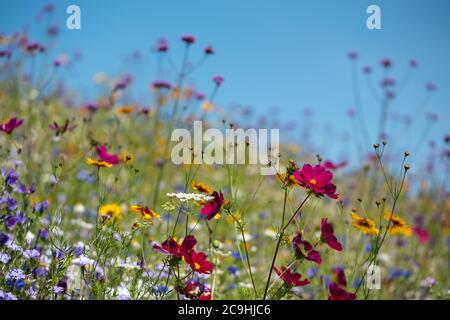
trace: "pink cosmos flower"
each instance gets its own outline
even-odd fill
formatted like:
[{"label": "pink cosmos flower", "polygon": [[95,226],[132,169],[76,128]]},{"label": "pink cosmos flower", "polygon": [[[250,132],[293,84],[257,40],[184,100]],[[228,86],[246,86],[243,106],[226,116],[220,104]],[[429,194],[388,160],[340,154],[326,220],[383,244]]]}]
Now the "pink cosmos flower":
[{"label": "pink cosmos flower", "polygon": [[338,194],[336,194],[336,186],[332,182],[333,177],[333,173],[321,165],[317,165],[313,167],[309,164],[304,164],[302,169],[294,172],[293,175],[298,181],[301,186],[313,192],[318,196],[322,196],[325,195],[331,198],[336,199],[338,198]]},{"label": "pink cosmos flower", "polygon": [[275,266],[273,268],[274,270],[281,279],[288,285],[297,287],[300,286],[305,286],[309,284],[311,282],[307,279],[301,280],[302,276],[302,275],[296,272],[293,272],[289,269],[284,268],[286,267],[281,267],[281,269],[280,269]]},{"label": "pink cosmos flower", "polygon": [[219,213],[223,203],[224,199],[224,197],[221,191],[220,190],[218,194],[215,190],[212,194],[212,197],[215,198],[204,205],[200,212],[202,216],[206,216],[208,220],[212,219],[215,215]]},{"label": "pink cosmos flower", "polygon": [[344,289],[340,287],[337,283],[333,282],[332,282],[329,287],[329,295],[328,300],[355,300],[357,296],[353,293],[348,292]]},{"label": "pink cosmos flower", "polygon": [[105,145],[104,145],[100,147],[96,147],[96,150],[97,154],[100,158],[102,160],[113,165],[115,165],[119,163],[120,161],[120,159],[118,155],[108,153],[107,149]]},{"label": "pink cosmos flower", "polygon": [[0,131],[2,131],[8,134],[11,134],[14,130],[22,125],[24,120],[23,119],[19,119],[15,117],[14,117],[1,124],[0,125]]},{"label": "pink cosmos flower", "polygon": [[313,249],[313,247],[308,241],[304,240],[302,240],[302,236],[299,232],[293,239],[292,242],[292,246],[295,251],[297,258],[304,258],[310,261],[312,261],[318,264],[322,263],[321,262],[321,258],[320,255],[318,251]]},{"label": "pink cosmos flower", "polygon": [[337,239],[334,234],[334,230],[332,224],[328,223],[328,222],[327,218],[323,218],[321,222],[321,239],[329,246],[333,249],[337,251],[342,251],[342,246],[340,242]]},{"label": "pink cosmos flower", "polygon": [[175,256],[180,258],[185,255],[192,250],[197,243],[196,238],[192,235],[188,235],[190,236],[185,237],[183,241],[180,246],[173,238],[169,238],[160,245],[156,243],[153,246],[154,249],[164,254],[169,255]]}]

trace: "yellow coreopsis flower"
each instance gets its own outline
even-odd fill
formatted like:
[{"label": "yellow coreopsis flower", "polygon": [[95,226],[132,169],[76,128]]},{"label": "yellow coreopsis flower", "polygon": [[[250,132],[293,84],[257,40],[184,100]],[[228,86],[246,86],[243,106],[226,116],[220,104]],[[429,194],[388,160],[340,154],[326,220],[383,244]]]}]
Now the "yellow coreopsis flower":
[{"label": "yellow coreopsis flower", "polygon": [[355,228],[356,229],[368,235],[379,235],[379,230],[376,226],[375,222],[373,220],[359,216],[355,211],[352,211],[351,215],[352,219],[352,224]]},{"label": "yellow coreopsis flower", "polygon": [[192,188],[202,193],[206,193],[205,194],[211,195],[213,191],[211,187],[208,185],[204,183],[200,182],[193,181],[192,184]]},{"label": "yellow coreopsis flower", "polygon": [[385,220],[389,221],[390,220],[388,232],[391,234],[401,234],[407,236],[409,236],[413,234],[412,230],[407,224],[405,220],[400,217],[395,215],[391,212],[385,211],[384,216]]},{"label": "yellow coreopsis flower", "polygon": [[130,211],[135,212],[139,214],[141,219],[147,221],[152,221],[154,217],[155,218],[159,220],[161,219],[159,214],[152,210],[146,207],[142,207],[137,205],[132,205],[130,209]]},{"label": "yellow coreopsis flower", "polygon": [[89,158],[87,158],[86,163],[91,166],[96,166],[100,168],[100,167],[111,168],[113,165],[107,162],[100,160]]},{"label": "yellow coreopsis flower", "polygon": [[99,208],[99,214],[103,217],[107,218],[116,219],[121,217],[121,210],[120,206],[116,203],[111,203],[113,204],[108,204],[104,205]]}]

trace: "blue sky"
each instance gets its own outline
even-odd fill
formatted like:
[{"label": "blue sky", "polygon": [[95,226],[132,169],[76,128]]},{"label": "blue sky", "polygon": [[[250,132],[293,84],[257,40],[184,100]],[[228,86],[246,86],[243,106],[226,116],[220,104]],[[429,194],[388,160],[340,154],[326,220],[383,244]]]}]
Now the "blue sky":
[{"label": "blue sky", "polygon": [[[449,133],[448,126],[450,115],[450,64],[448,60],[450,53],[450,1],[443,0],[423,1],[392,0],[386,1],[343,0],[277,1],[234,0],[220,1],[194,0],[190,1],[110,1],[64,0],[55,2],[56,10],[52,19],[62,29],[55,54],[80,49],[84,58],[71,75],[70,82],[82,95],[91,96],[95,93],[92,76],[99,71],[114,75],[127,71],[135,72],[143,91],[147,92],[148,83],[157,75],[155,58],[151,56],[150,47],[160,36],[169,39],[174,61],[180,58],[182,47],[178,37],[184,33],[192,33],[199,39],[193,51],[198,50],[198,58],[204,46],[212,44],[218,52],[195,75],[191,81],[203,91],[208,92],[212,86],[210,78],[219,73],[226,79],[216,101],[225,106],[235,102],[253,107],[256,113],[291,121],[303,123],[303,108],[313,109],[315,120],[307,124],[320,145],[330,142],[328,135],[345,131],[354,132],[346,114],[348,108],[353,105],[350,63],[346,57],[348,51],[355,50],[359,52],[361,65],[370,64],[374,67],[377,81],[382,77],[377,63],[386,56],[395,61],[391,76],[400,78],[408,68],[408,61],[412,58],[419,60],[419,66],[407,88],[392,106],[392,111],[403,113],[413,112],[423,96],[425,82],[435,82],[439,88],[430,101],[428,111],[439,113],[440,119],[429,135],[430,139],[442,140],[442,136]],[[36,13],[49,1],[1,0],[0,31],[7,33],[29,26],[31,36],[38,39],[43,35],[35,21]],[[367,120],[374,141],[380,107],[375,104],[362,83],[364,104]],[[65,7],[75,3],[81,7],[82,30],[70,30],[65,29]],[[369,4],[379,4],[382,14],[382,30],[367,30],[366,25],[366,9]],[[130,69],[124,62],[124,58],[135,50],[139,50],[144,56],[144,67]],[[327,129],[330,124],[334,130]],[[415,134],[421,130],[419,125]]]}]

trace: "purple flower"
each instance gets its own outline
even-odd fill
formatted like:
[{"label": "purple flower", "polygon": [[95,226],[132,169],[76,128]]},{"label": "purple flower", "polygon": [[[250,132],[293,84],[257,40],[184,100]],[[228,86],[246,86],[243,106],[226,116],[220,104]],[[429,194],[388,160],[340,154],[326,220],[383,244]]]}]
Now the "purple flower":
[{"label": "purple flower", "polygon": [[59,29],[57,25],[52,25],[47,28],[47,34],[52,37],[57,36],[59,32]]},{"label": "purple flower", "polygon": [[7,216],[5,219],[5,223],[7,227],[9,230],[13,230],[15,226],[18,222],[18,220],[15,215],[11,216]]},{"label": "purple flower", "polygon": [[37,278],[42,277],[47,275],[47,269],[46,271],[45,267],[41,267],[34,269],[33,272],[34,277]]},{"label": "purple flower", "polygon": [[6,203],[7,205],[7,209],[11,211],[15,210],[17,207],[17,203],[15,199],[10,197],[9,196]]},{"label": "purple flower", "polygon": [[14,281],[21,280],[25,279],[25,275],[26,276],[22,269],[13,269],[7,273],[5,277],[6,280],[9,281]]},{"label": "purple flower", "polygon": [[50,233],[49,235],[49,230],[47,229],[42,229],[44,230],[40,230],[39,233],[39,237],[44,240],[45,240],[49,239]]},{"label": "purple flower", "polygon": [[34,211],[42,214],[48,207],[48,202],[46,199],[45,201],[41,203],[40,201],[36,202],[34,207]]},{"label": "purple flower", "polygon": [[14,294],[10,293],[11,292],[6,292],[6,293],[0,290],[0,300],[17,300],[17,299]]},{"label": "purple flower", "polygon": [[35,249],[30,249],[32,250],[26,250],[23,252],[23,256],[27,259],[31,259],[36,260],[40,257],[40,253],[39,251]]},{"label": "purple flower", "polygon": [[430,92],[435,91],[436,91],[437,87],[437,85],[433,83],[427,83],[426,86],[426,90]]},{"label": "purple flower", "polygon": [[167,89],[167,90],[171,89],[172,85],[168,82],[163,80],[157,80],[152,83],[152,87],[155,89]]},{"label": "purple flower", "polygon": [[2,245],[6,244],[6,243],[9,239],[8,235],[7,235],[4,233],[0,233],[0,245]]},{"label": "purple flower", "polygon": [[223,85],[222,84],[224,81],[224,77],[223,77],[219,75],[220,76],[215,76],[213,79],[213,80],[217,86]]},{"label": "purple flower", "polygon": [[6,178],[5,179],[6,184],[13,188],[15,187],[19,177],[17,174],[15,169],[10,170],[12,171],[7,172],[7,170],[5,167],[2,171],[2,175]]},{"label": "purple flower", "polygon": [[113,91],[122,90],[126,88],[131,83],[132,79],[131,75],[124,75],[115,85],[113,89]]},{"label": "purple flower", "polygon": [[0,262],[4,264],[7,264],[11,259],[11,258],[8,254],[4,253],[0,253]]},{"label": "purple flower", "polygon": [[33,182],[28,189],[25,184],[20,184],[20,185],[17,191],[21,194],[33,194],[35,191],[35,185]]},{"label": "purple flower", "polygon": [[348,59],[353,60],[357,59],[359,55],[358,52],[354,51],[352,51],[347,54]]},{"label": "purple flower", "polygon": [[373,73],[372,72],[372,68],[369,66],[365,66],[363,69],[363,73],[368,75],[369,74]]},{"label": "purple flower", "polygon": [[58,260],[60,260],[64,259],[65,255],[66,254],[62,251],[57,249],[53,251],[53,253],[54,257]]}]

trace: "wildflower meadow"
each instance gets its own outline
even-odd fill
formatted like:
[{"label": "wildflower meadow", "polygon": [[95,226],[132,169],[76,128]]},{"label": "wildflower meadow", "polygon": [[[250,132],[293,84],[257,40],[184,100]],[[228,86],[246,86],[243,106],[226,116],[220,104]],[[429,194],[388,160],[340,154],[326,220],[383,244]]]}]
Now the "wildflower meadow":
[{"label": "wildflower meadow", "polygon": [[[125,65],[124,72],[107,74],[92,69],[93,81],[84,84],[90,94],[78,91],[69,84],[82,60],[78,54],[61,52],[56,40],[65,23],[54,26],[51,18],[60,7],[58,3],[45,5],[30,24],[45,35],[36,39],[25,29],[9,32],[0,31],[0,300],[220,300],[224,299],[285,300],[449,299],[450,193],[450,135],[432,133],[439,120],[439,106],[433,108],[433,98],[442,88],[424,78],[415,93],[424,98],[411,101],[408,115],[394,113],[413,80],[421,77],[418,70],[428,61],[388,59],[382,51],[376,61],[366,61],[363,50],[336,53],[345,69],[350,107],[341,107],[334,112],[344,113],[350,137],[345,138],[317,127],[322,115],[296,109],[290,116],[297,126],[293,131],[273,113],[259,119],[244,105],[229,106],[220,99],[230,70],[204,75],[201,70],[213,60],[220,64],[220,50],[195,34],[188,33],[180,27],[179,36],[164,36],[164,30],[155,30],[162,36],[145,40],[148,50],[143,54],[165,72],[143,84],[135,78],[145,70]],[[372,100],[377,117],[368,117],[364,100]],[[342,152],[327,152],[327,147],[342,145]],[[135,90],[144,90],[143,99]],[[203,127],[196,132],[195,122]]]}]

